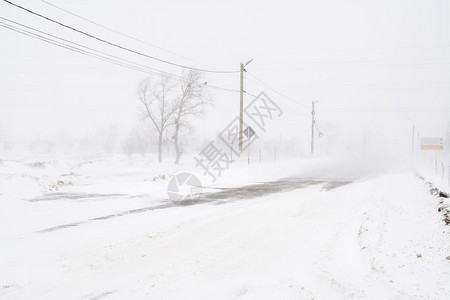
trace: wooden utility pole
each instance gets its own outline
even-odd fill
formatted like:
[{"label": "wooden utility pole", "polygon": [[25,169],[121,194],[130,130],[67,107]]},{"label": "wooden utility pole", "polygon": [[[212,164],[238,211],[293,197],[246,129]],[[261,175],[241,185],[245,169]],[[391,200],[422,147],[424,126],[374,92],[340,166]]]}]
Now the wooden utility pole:
[{"label": "wooden utility pole", "polygon": [[259,163],[261,163],[261,145],[259,148]]},{"label": "wooden utility pole", "polygon": [[243,140],[243,107],[244,87],[244,65],[242,62],[240,65],[240,112],[239,131],[239,151],[242,152]]},{"label": "wooden utility pole", "polygon": [[242,152],[243,142],[243,108],[244,88],[244,77],[245,67],[254,60],[252,59],[250,60],[244,64],[245,63],[240,63],[240,110],[239,131],[239,151]]},{"label": "wooden utility pole", "polygon": [[248,164],[250,164],[250,141],[249,143],[250,137],[248,137]]},{"label": "wooden utility pole", "polygon": [[313,100],[312,105],[312,113],[311,111],[312,116],[312,120],[311,135],[311,156],[315,155],[314,154],[314,137],[315,119],[315,103]]}]

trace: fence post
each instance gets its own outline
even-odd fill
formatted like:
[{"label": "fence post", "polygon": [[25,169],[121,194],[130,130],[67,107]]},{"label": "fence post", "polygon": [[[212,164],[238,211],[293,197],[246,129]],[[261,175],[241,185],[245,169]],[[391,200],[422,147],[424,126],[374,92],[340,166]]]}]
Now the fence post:
[{"label": "fence post", "polygon": [[435,156],[434,160],[435,168],[435,175],[438,176],[438,168],[437,163],[437,159]]},{"label": "fence post", "polygon": [[261,163],[261,147],[259,147],[259,163]]}]

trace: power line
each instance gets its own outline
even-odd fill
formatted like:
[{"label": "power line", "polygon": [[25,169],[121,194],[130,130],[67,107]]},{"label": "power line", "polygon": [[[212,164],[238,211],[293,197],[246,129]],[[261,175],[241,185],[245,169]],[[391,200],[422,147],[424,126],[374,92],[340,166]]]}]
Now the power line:
[{"label": "power line", "polygon": [[372,91],[395,90],[433,90],[446,89],[450,89],[450,86],[409,86],[411,87],[405,86],[389,86],[369,87],[371,86],[365,87],[353,87],[355,88],[349,87],[338,87],[340,86],[333,87],[325,87],[307,88],[295,87],[294,89],[303,91],[303,92],[326,91]]},{"label": "power line", "polygon": [[[41,33],[41,34],[37,34],[0,21],[0,26],[11,30],[40,40],[75,52],[83,54],[125,67],[135,70],[156,75],[165,75],[182,81],[184,78],[180,76],[164,72],[147,66],[124,59],[117,56],[113,55],[82,45],[54,35],[50,34],[44,32],[0,16],[0,19],[4,20],[31,30]],[[212,85],[207,82],[203,83],[209,87],[217,90],[221,90],[231,92],[240,92],[237,90]],[[77,47],[68,45],[55,40],[56,39],[81,47],[113,58],[113,59],[84,50]],[[43,34],[52,37],[51,38],[40,35]],[[145,69],[155,70],[157,72],[153,72]],[[124,64],[117,59],[125,62]]]},{"label": "power line", "polygon": [[256,98],[257,96],[246,91],[244,91],[244,93]]},{"label": "power line", "polygon": [[[293,89],[297,90],[308,91],[315,91],[319,90],[323,91],[334,90],[349,90],[354,91],[377,90],[417,90],[440,89],[449,89],[450,87],[449,82],[407,82],[403,83],[340,83],[318,84],[306,84],[290,85]],[[248,72],[252,77],[256,79],[253,75]],[[252,81],[259,84],[259,83],[250,79]],[[259,80],[261,84],[263,83]]]},{"label": "power line", "polygon": [[310,65],[327,64],[325,65],[334,64],[346,64],[369,63],[375,63],[380,62],[378,63],[400,62],[412,62],[429,61],[450,60],[450,57],[436,57],[432,58],[416,58],[384,59],[372,59],[350,60],[333,60],[311,61],[298,61],[298,63],[305,65]]},{"label": "power line", "polygon": [[[137,64],[117,57],[112,55],[107,54],[103,55],[93,53],[75,46],[70,45],[42,35],[23,29],[19,28],[3,22],[0,22],[0,26],[15,32],[43,41],[68,50],[88,56],[95,58],[117,65],[138,71],[148,74],[161,75],[161,73],[148,70],[141,66]],[[105,57],[109,55],[111,57]],[[175,74],[171,76],[176,76]],[[101,53],[103,52],[97,51]]]},{"label": "power line", "polygon": [[392,83],[387,82],[383,83],[328,83],[306,84],[299,84],[293,85],[291,86],[300,87],[321,87],[326,86],[324,87],[331,86],[395,86],[416,85],[449,85],[450,83],[448,82],[406,82]]},{"label": "power line", "polygon": [[450,47],[450,44],[431,44],[427,45],[416,45],[402,46],[382,47],[378,47],[346,48],[330,48],[332,47],[324,48],[305,48],[305,50],[318,52],[319,51],[321,52],[330,51],[334,53],[337,52],[353,52],[374,51],[384,50],[405,49],[411,49],[432,48],[443,48]]},{"label": "power line", "polygon": [[231,71],[211,70],[192,67],[176,63],[149,55],[106,40],[93,35],[81,30],[75,28],[38,13],[19,5],[12,2],[8,0],[2,0],[5,2],[13,6],[25,11],[29,13],[66,28],[76,32],[84,35],[90,38],[115,47],[135,54],[155,60],[163,63],[182,68],[192,70],[203,72],[212,73],[237,73],[240,71]]},{"label": "power line", "polygon": [[[0,17],[0,19],[5,20],[9,22],[24,27],[22,28],[9,24],[0,21],[0,26],[18,33],[55,45],[59,47],[95,58],[121,66],[148,74],[169,76],[181,82],[184,78],[180,76],[161,71],[150,67],[121,58],[117,56],[82,45],[54,35],[50,34],[44,32],[6,18]],[[206,81],[204,84],[211,88],[232,92],[239,92],[239,91],[208,84]],[[29,31],[31,30],[36,32]]]},{"label": "power line", "polygon": [[68,50],[89,56],[102,60],[118,65],[139,71],[146,73],[149,72],[137,67],[118,62],[114,60],[103,57],[102,56],[93,54],[79,48],[61,43],[40,35],[18,28],[2,22],[0,22],[0,27],[2,27],[21,34],[38,39],[39,40],[49,43]]},{"label": "power line", "polygon": [[319,70],[328,69],[338,69],[361,68],[376,68],[404,66],[434,66],[434,65],[447,67],[450,62],[437,62],[433,63],[429,62],[430,63],[395,63],[397,64],[390,63],[372,64],[368,63],[360,64],[352,64],[330,65],[313,65],[315,64],[307,65],[303,65],[300,67],[295,68],[292,70],[302,70],[300,71],[309,70],[314,70],[321,69]]},{"label": "power line", "polygon": [[[14,21],[0,16],[0,20],[1,19],[28,29],[37,32],[44,35],[35,34],[27,30],[21,29],[12,25],[1,22],[2,24],[7,25],[13,28],[24,31],[31,34],[57,42],[53,39],[55,39],[66,42],[79,47],[105,55],[112,58],[117,59],[130,64],[140,67],[156,71],[158,74],[162,74],[181,79],[183,77],[172,74],[164,72],[154,68],[149,67],[145,65],[130,61],[131,60],[124,59],[114,55],[109,54],[105,52],[88,47],[75,42],[70,41],[66,39],[50,34],[23,24]],[[51,38],[46,37],[42,36],[45,35],[51,37]],[[75,48],[80,49],[76,47]],[[151,71],[145,71],[150,72]]]},{"label": "power line", "polygon": [[277,94],[281,96],[290,101],[303,106],[308,107],[304,104],[300,103],[297,101],[289,97],[275,89],[270,86],[256,77],[254,75],[247,71],[247,73],[251,76],[257,81],[258,81],[257,83],[268,88]]},{"label": "power line", "polygon": [[40,1],[57,9],[76,17],[95,25],[105,29],[112,32],[130,39],[161,50],[184,59],[207,66],[207,65],[200,62],[174,52],[164,48],[155,45],[129,35],[116,30],[112,28],[86,18],[78,14],[72,12],[68,10],[49,2],[44,0],[40,0]]},{"label": "power line", "polygon": [[208,82],[204,83],[209,87],[213,88],[214,89],[226,91],[231,92],[238,92],[238,93],[241,91],[227,88],[219,87],[212,85],[211,86]]},{"label": "power line", "polygon": [[[402,107],[396,108],[385,108],[381,107],[379,108],[372,108],[374,109],[368,108],[327,108],[319,109],[321,113],[367,113],[369,114],[374,113],[447,113],[450,111],[450,107],[442,107],[422,108],[418,107],[406,108]],[[288,107],[288,112],[300,113],[305,115],[309,115],[307,109],[301,110],[295,107]]]},{"label": "power line", "polygon": [[418,108],[402,109],[396,109],[382,108],[380,109],[365,109],[361,110],[357,109],[340,109],[336,110],[330,109],[324,109],[320,111],[322,112],[343,113],[357,112],[366,113],[395,113],[400,112],[429,113],[436,113],[440,112],[444,113],[445,112],[450,111],[450,108],[426,108],[422,109]]}]

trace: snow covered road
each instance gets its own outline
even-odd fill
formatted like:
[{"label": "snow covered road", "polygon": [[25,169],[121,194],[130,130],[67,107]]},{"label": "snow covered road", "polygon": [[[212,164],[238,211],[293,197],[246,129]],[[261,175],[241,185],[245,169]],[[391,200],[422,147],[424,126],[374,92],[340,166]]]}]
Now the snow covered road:
[{"label": "snow covered road", "polygon": [[[3,227],[0,243],[0,297],[7,299],[122,299],[126,298],[161,299],[344,299],[353,298],[376,299],[448,299],[450,295],[450,263],[446,258],[450,253],[449,232],[437,210],[438,202],[429,192],[422,181],[410,172],[398,172],[356,180],[315,179],[296,177],[240,187],[224,188],[215,194],[205,196],[205,203],[185,206],[175,206],[161,202],[164,207],[85,222],[102,216],[97,213],[80,216],[75,208],[87,202],[73,202],[65,210],[59,201],[42,201],[28,202],[23,206],[39,204],[59,215],[56,221],[41,223],[33,230],[29,227],[10,235]],[[43,229],[71,223],[81,223],[52,230]],[[122,211],[115,208],[105,216]],[[11,218],[10,228],[18,224]]]}]

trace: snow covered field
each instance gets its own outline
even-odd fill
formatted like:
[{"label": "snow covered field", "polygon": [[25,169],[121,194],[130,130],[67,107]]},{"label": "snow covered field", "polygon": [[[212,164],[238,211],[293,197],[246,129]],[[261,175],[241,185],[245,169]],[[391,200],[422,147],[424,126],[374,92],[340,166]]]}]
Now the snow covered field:
[{"label": "snow covered field", "polygon": [[[450,254],[450,233],[438,211],[439,203],[413,169],[402,167],[393,168],[389,162],[381,162],[368,167],[364,160],[322,159],[232,166],[217,182],[211,183],[207,177],[200,176],[207,193],[222,192],[220,201],[184,206],[173,206],[167,199],[166,188],[170,176],[180,170],[200,171],[192,164],[177,166],[170,164],[158,165],[144,158],[110,157],[96,160],[25,158],[0,161],[0,298],[11,299],[267,299],[448,299],[450,295],[450,261],[446,259]],[[255,189],[265,191],[254,195],[244,193]]]}]

